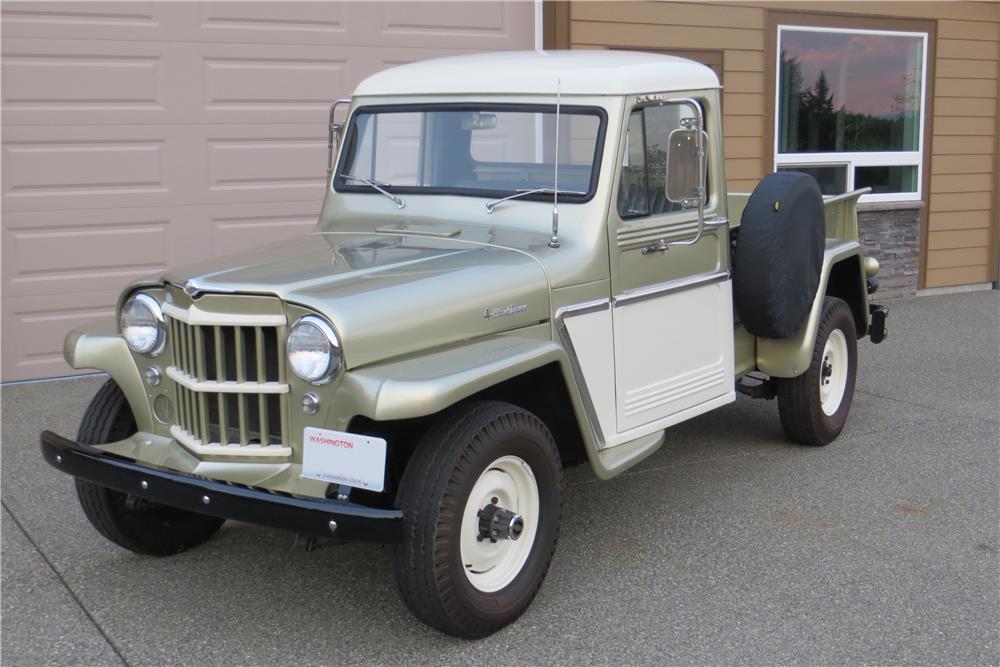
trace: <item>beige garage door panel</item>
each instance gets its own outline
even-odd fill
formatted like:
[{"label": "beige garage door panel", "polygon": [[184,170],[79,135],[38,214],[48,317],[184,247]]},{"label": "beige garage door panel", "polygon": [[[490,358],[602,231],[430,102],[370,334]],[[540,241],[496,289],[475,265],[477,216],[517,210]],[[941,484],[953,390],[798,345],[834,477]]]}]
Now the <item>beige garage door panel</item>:
[{"label": "beige garage door panel", "polygon": [[246,44],[197,44],[112,41],[7,39],[3,44],[3,124],[40,125],[242,123],[306,123],[321,135],[330,100],[349,94],[356,82],[387,66],[455,54],[453,49],[439,48],[335,46],[255,44],[250,50]]},{"label": "beige garage door panel", "polygon": [[462,49],[479,51],[533,48],[533,2],[359,2],[326,1],[317,2],[4,2],[2,11],[4,20],[2,35],[6,37],[100,40],[132,40],[166,42],[215,42],[340,45],[375,47],[404,45],[409,47]]},{"label": "beige garage door panel", "polygon": [[62,333],[84,321],[111,312],[119,289],[133,279],[307,231],[313,226],[323,193],[326,153],[326,118],[330,100],[347,95],[359,80],[387,66],[470,51],[532,48],[533,3],[347,3],[343,2],[97,3],[6,2],[2,8],[2,178],[3,380],[68,373],[61,360]]},{"label": "beige garage door panel", "polygon": [[79,294],[60,294],[48,295],[44,300],[33,297],[3,297],[2,304],[3,332],[2,361],[5,379],[12,379],[51,376],[66,366],[62,359],[62,344],[65,333],[83,323],[99,319],[113,319],[115,301],[119,290],[104,292],[91,292]]},{"label": "beige garage door panel", "polygon": [[258,201],[318,200],[322,197],[327,140],[316,136],[314,125],[230,125],[205,125],[53,127],[33,126],[11,127],[4,132],[2,199],[5,211],[47,210]]},{"label": "beige garage door panel", "polygon": [[[292,235],[309,232],[315,225],[315,203],[310,201],[97,209],[84,209],[68,215],[54,215],[50,212],[16,212],[5,215],[2,243],[4,297],[44,297],[54,294],[72,294],[118,290],[133,279],[161,273],[168,268],[237,252]],[[122,248],[128,248],[128,259],[122,259]]]}]

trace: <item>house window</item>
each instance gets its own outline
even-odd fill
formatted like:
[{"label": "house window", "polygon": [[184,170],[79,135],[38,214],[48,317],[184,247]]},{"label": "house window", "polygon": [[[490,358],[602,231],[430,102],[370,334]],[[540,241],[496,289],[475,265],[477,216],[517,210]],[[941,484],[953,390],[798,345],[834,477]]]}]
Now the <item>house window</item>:
[{"label": "house window", "polygon": [[784,26],[778,26],[778,49],[775,126],[775,163],[777,171],[802,171],[815,177],[824,194],[837,194],[865,187],[873,189],[862,201],[895,201],[920,200],[921,191],[927,38],[925,33]]}]

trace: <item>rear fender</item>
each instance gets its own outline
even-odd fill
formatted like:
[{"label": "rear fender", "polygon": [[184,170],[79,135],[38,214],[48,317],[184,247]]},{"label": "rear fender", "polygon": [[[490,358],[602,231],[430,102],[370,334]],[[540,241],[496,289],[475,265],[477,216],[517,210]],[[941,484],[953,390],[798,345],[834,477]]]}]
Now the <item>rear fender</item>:
[{"label": "rear fender", "polygon": [[[863,254],[860,244],[856,241],[843,241],[834,243],[829,241],[825,251],[819,286],[807,319],[794,335],[786,339],[757,338],[756,365],[759,370],[771,376],[787,378],[798,376],[805,372],[810,364],[825,297],[831,295],[846,299],[854,313],[859,337],[867,331],[868,321],[867,295],[864,289]],[[857,288],[852,287],[855,281],[845,273],[853,273],[854,269],[835,271],[838,263],[855,257],[858,261],[849,263],[857,267]],[[831,284],[831,275],[836,275],[835,280]]]}]

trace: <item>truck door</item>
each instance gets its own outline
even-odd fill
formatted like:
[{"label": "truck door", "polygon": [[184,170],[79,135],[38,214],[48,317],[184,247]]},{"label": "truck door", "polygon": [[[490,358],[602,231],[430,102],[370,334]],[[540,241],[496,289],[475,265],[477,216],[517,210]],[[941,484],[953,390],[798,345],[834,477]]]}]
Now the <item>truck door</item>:
[{"label": "truck door", "polygon": [[[725,211],[725,182],[719,142],[718,94],[712,90],[696,100],[646,96],[631,100],[614,206],[609,218],[611,256],[612,300],[617,434],[607,445],[618,444],[677,423],[735,399],[732,296],[729,275],[729,234]],[[667,187],[667,147],[675,130],[682,129],[698,116],[700,106],[706,131],[707,181],[703,234],[695,244],[683,245],[698,233],[698,214],[691,201],[671,201]]]}]

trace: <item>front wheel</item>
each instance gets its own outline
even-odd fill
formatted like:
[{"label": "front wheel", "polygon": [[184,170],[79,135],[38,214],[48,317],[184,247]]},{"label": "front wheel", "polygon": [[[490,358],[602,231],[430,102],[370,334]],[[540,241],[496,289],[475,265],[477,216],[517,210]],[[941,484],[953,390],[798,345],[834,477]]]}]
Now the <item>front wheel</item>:
[{"label": "front wheel", "polygon": [[404,513],[404,539],[395,552],[395,573],[403,601],[420,620],[444,632],[461,637],[484,637],[514,621],[528,607],[542,583],[553,554],[559,530],[562,472],[556,444],[545,425],[531,413],[506,403],[484,402],[464,405],[451,411],[425,436],[406,467],[397,497],[397,505]]},{"label": "front wheel", "polygon": [[[165,506],[152,504],[126,494],[77,478],[76,483],[77,495],[85,515],[96,530],[113,543],[137,553],[161,556],[172,555],[203,543],[215,534],[224,523],[223,519]],[[125,396],[114,379],[106,381],[89,405],[83,417],[77,439],[82,444],[105,444],[126,438],[137,431],[135,421]]]},{"label": "front wheel", "polygon": [[789,438],[799,444],[815,446],[827,445],[837,437],[845,425],[852,402],[855,385],[857,365],[857,345],[855,324],[851,310],[847,303],[836,297],[825,297],[810,366],[804,374],[794,378],[779,378],[777,383],[779,412],[782,425]]}]

